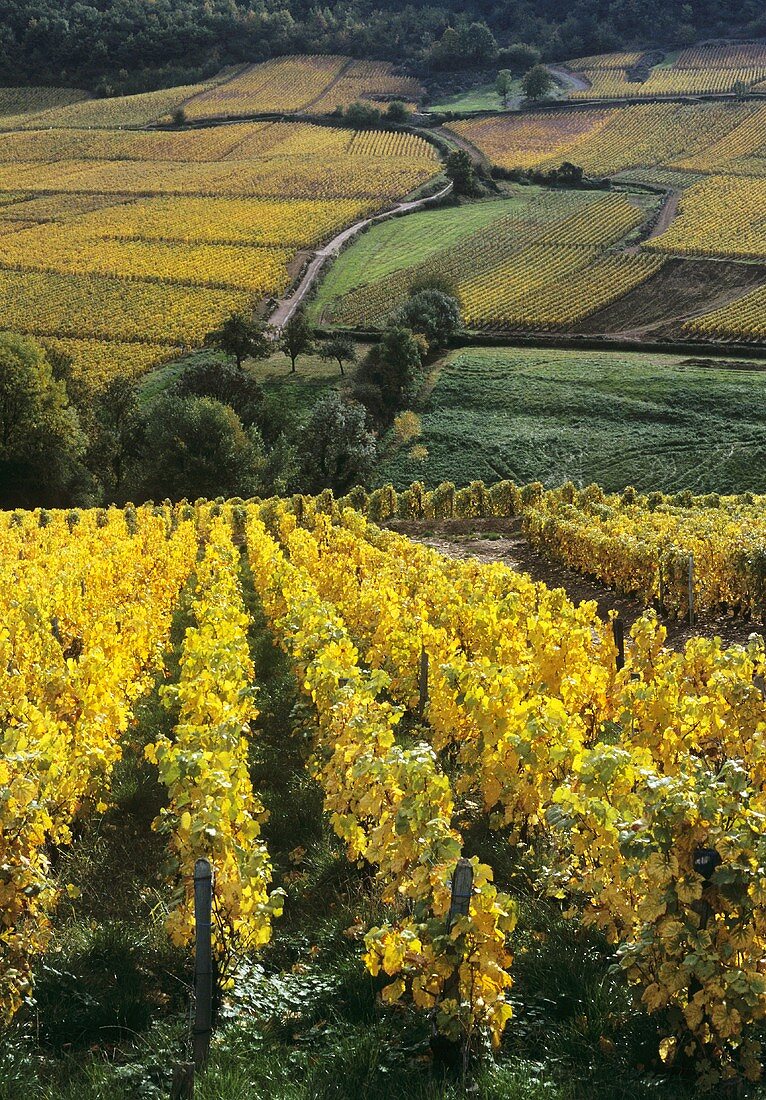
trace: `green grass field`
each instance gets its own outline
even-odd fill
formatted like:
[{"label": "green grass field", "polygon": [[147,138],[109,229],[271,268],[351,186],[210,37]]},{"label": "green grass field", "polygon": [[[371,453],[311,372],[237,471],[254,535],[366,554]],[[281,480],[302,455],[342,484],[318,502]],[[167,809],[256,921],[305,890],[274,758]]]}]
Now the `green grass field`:
[{"label": "green grass field", "polygon": [[[469,112],[489,110],[498,111],[503,109],[501,98],[496,92],[494,84],[489,83],[477,86],[466,91],[452,96],[444,97],[433,103],[426,109],[430,112]],[[508,101],[508,109],[513,109],[517,107],[521,99],[521,80],[515,80]]]},{"label": "green grass field", "polygon": [[358,286],[376,281],[390,274],[427,259],[440,250],[481,229],[498,218],[523,209],[541,192],[537,187],[519,187],[506,197],[439,209],[427,210],[381,223],[363,234],[354,245],[340,255],[321,282],[316,295],[309,307],[309,317],[316,322],[330,302]]},{"label": "green grass field", "polygon": [[[493,82],[476,86],[458,94],[441,98],[429,105],[426,110],[433,113],[448,112],[464,113],[486,111],[503,111],[502,102],[496,91]],[[523,99],[521,79],[514,81],[508,100],[507,110],[517,110]],[[549,99],[567,99],[569,89],[557,84],[551,90]]]},{"label": "green grass field", "polygon": [[645,354],[492,348],[463,350],[450,355],[422,411],[423,435],[416,443],[428,449],[427,459],[412,458],[409,447],[389,454],[379,470],[376,480],[402,486],[419,479],[433,486],[446,479],[461,484],[480,478],[488,482],[510,477],[520,483],[538,480],[551,487],[570,479],[580,485],[596,482],[613,491],[632,483],[640,490],[741,492],[766,490],[766,372],[686,367],[683,358]]}]

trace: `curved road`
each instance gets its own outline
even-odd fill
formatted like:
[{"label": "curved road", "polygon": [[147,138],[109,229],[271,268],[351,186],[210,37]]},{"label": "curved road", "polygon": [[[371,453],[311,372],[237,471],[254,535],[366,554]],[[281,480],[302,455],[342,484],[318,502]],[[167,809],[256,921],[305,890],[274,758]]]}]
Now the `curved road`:
[{"label": "curved road", "polygon": [[421,199],[398,203],[395,207],[382,213],[362,220],[345,229],[322,248],[316,252],[297,285],[289,296],[279,301],[277,306],[269,318],[269,324],[278,332],[282,329],[303,302],[315,283],[324,265],[339,254],[347,242],[371,224],[414,211],[434,203],[452,192],[453,186],[451,180],[446,186],[436,193]]}]

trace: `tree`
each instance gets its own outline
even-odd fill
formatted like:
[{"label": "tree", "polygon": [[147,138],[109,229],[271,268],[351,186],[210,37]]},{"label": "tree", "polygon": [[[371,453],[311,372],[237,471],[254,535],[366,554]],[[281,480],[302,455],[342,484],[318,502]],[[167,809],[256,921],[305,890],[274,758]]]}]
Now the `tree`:
[{"label": "tree", "polygon": [[416,393],[418,379],[427,347],[422,337],[418,337],[409,328],[393,323],[384,332],[380,343],[371,348],[360,367],[356,380],[354,395],[367,409],[374,421],[381,427],[387,426],[397,412],[408,404]]},{"label": "tree", "polygon": [[397,123],[406,123],[411,117],[411,113],[404,102],[397,100],[390,102],[385,112],[385,116],[389,121]]},{"label": "tree", "polygon": [[233,312],[221,325],[218,329],[213,331],[206,336],[205,343],[234,358],[239,369],[241,369],[244,358],[265,359],[273,352],[273,345],[269,337],[267,329],[263,324],[241,313]]},{"label": "tree", "polygon": [[92,401],[92,420],[87,458],[89,467],[102,485],[104,498],[110,502],[124,503],[123,491],[144,451],[145,418],[139,404],[136,384],[127,377],[119,375],[112,379],[97,393]]},{"label": "tree", "polygon": [[263,389],[255,378],[228,362],[221,362],[203,353],[180,373],[173,387],[175,395],[183,399],[190,397],[209,397],[233,408],[245,428],[262,424],[266,399]]},{"label": "tree", "polygon": [[508,69],[503,69],[498,72],[495,85],[496,91],[502,102],[504,108],[508,107],[508,99],[513,88],[514,79],[512,72]]},{"label": "tree", "polygon": [[396,324],[410,328],[414,332],[424,335],[430,347],[437,348],[446,346],[452,336],[459,330],[461,323],[460,305],[456,298],[436,288],[420,290],[409,298],[396,315]]},{"label": "tree", "polygon": [[514,43],[498,52],[498,60],[507,65],[516,72],[525,71],[540,62],[541,56],[538,48],[522,43]]},{"label": "tree", "polygon": [[430,52],[430,60],[435,67],[444,68],[450,68],[459,61],[461,54],[461,39],[457,31],[452,27],[447,27],[439,40],[433,43]]},{"label": "tree", "polygon": [[246,431],[233,409],[212,398],[204,397],[180,398],[172,394],[160,398],[150,410],[146,425],[143,457],[137,479],[141,495],[152,499],[213,498],[217,496],[251,496],[262,488],[260,475],[265,463],[265,456],[257,430]]},{"label": "tree", "polygon": [[70,404],[64,382],[56,379],[46,355],[37,343],[17,336],[0,336],[0,505],[4,507],[65,506],[79,500],[84,502],[91,485],[83,461],[86,443],[76,411]]},{"label": "tree", "polygon": [[347,124],[353,127],[362,129],[376,126],[380,123],[382,116],[380,109],[375,107],[370,104],[357,101],[349,105],[345,112],[344,118]]},{"label": "tree", "polygon": [[299,356],[309,354],[314,350],[313,335],[312,330],[302,310],[297,310],[286,323],[282,330],[278,346],[291,360],[291,373],[296,373],[296,362]]},{"label": "tree", "polygon": [[320,357],[327,362],[333,360],[338,363],[341,376],[345,376],[344,363],[353,363],[357,361],[356,349],[352,340],[348,337],[340,335],[329,339],[323,343],[320,352]]},{"label": "tree", "polygon": [[459,33],[459,54],[463,60],[463,65],[467,61],[476,65],[491,64],[497,55],[497,42],[488,25],[481,20],[462,27]]},{"label": "tree", "polygon": [[522,78],[522,89],[526,98],[532,100],[538,100],[548,95],[553,88],[555,83],[548,69],[543,65],[537,64],[527,71]]},{"label": "tree", "polygon": [[449,153],[446,163],[445,170],[447,176],[453,182],[454,192],[459,195],[472,196],[477,194],[478,187],[474,165],[468,153],[461,149]]},{"label": "tree", "polygon": [[366,426],[365,409],[358,402],[343,400],[338,393],[331,393],[317,403],[309,420],[301,432],[299,443],[303,457],[302,484],[305,491],[315,493],[329,487],[336,493],[343,493],[353,485],[363,482],[371,471],[376,453],[376,439]]}]

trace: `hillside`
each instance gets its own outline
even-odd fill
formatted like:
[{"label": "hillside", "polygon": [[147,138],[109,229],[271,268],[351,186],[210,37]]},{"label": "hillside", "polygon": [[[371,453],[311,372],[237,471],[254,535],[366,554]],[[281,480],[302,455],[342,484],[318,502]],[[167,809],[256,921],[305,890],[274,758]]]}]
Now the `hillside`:
[{"label": "hillside", "polygon": [[271,5],[249,0],[122,0],[118,5],[40,1],[4,11],[0,101],[0,1100],[766,1100],[766,25],[758,5],[584,0],[565,12],[548,0],[529,5]]}]

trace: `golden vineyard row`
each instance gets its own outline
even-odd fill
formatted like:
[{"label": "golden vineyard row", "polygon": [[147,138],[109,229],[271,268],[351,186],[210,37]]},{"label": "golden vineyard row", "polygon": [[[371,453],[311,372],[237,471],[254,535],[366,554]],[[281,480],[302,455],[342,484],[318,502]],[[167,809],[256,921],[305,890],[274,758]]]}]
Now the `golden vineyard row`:
[{"label": "golden vineyard row", "polygon": [[[756,1027],[766,1004],[761,962],[766,946],[766,896],[760,875],[766,848],[764,804],[766,701],[758,685],[766,669],[763,640],[725,651],[719,641],[693,638],[681,653],[663,649],[664,631],[651,616],[637,621],[621,671],[611,631],[591,603],[575,607],[565,596],[503,566],[451,560],[370,522],[350,501],[372,513],[437,514],[541,508],[541,491],[475,485],[462,491],[355,494],[347,501],[313,498],[84,512],[5,514],[0,525],[5,595],[0,640],[12,675],[3,680],[2,817],[2,935],[13,948],[0,976],[4,1013],[12,1013],[27,994],[31,961],[46,945],[59,884],[48,865],[48,845],[69,843],[74,819],[103,810],[132,707],[158,668],[181,587],[197,572],[178,682],[165,690],[178,724],[146,750],[169,794],[158,825],[168,830],[180,890],[168,929],[181,944],[190,934],[189,875],[195,858],[205,854],[219,869],[220,900],[230,934],[250,948],[266,941],[281,906],[281,891],[269,891],[270,860],[260,835],[261,807],[246,767],[258,676],[250,657],[239,544],[267,619],[316,711],[315,769],[331,824],[354,860],[370,863],[389,918],[366,933],[364,961],[373,974],[387,974],[386,1001],[409,996],[455,1038],[480,1025],[498,1041],[510,1017],[512,901],[492,884],[492,870],[474,859],[474,890],[467,915],[448,921],[451,876],[466,841],[454,823],[478,812],[511,844],[543,846],[552,856],[540,886],[575,916],[604,930],[647,1011],[665,1013],[664,1059],[685,1051],[706,1075],[760,1072]],[[673,518],[684,505],[660,499],[622,501],[624,508]],[[743,500],[686,502],[688,515],[758,508]],[[560,507],[609,507],[592,491],[577,499],[564,489]],[[721,865],[703,876],[695,862],[701,849],[716,849]],[[9,594],[28,591],[22,607]]]}]

